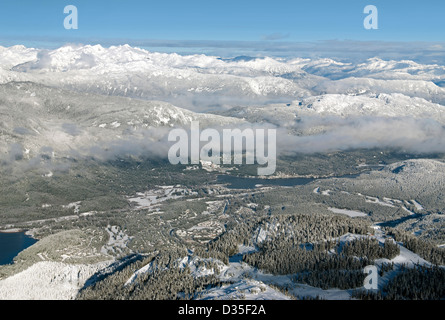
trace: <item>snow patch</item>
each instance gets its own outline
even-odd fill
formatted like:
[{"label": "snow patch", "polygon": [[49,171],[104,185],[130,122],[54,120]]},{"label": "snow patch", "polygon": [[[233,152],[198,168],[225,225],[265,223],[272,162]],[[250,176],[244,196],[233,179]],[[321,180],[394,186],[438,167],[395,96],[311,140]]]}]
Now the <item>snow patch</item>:
[{"label": "snow patch", "polygon": [[116,226],[112,226],[108,225],[106,229],[109,236],[109,240],[101,249],[101,253],[108,255],[113,255],[125,253],[129,250],[127,246],[132,237],[130,237],[121,230]]},{"label": "snow patch", "polygon": [[107,266],[110,262],[102,262],[97,264],[87,265],[74,265],[61,262],[44,261],[36,263],[27,269],[17,274],[0,281],[0,300],[74,300],[78,292],[89,278],[101,269]]},{"label": "snow patch", "polygon": [[363,212],[351,210],[334,208],[329,207],[328,210],[329,210],[335,213],[348,215],[350,217],[363,217],[368,215],[364,213]]}]

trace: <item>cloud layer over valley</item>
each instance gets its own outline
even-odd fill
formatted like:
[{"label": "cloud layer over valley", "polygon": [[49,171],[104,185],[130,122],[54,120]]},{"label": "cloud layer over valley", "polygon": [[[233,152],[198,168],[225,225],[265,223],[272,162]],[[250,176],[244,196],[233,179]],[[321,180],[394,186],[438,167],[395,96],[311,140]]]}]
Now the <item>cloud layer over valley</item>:
[{"label": "cloud layer over valley", "polygon": [[385,60],[374,58],[359,62],[338,61],[326,58],[313,59],[303,58],[242,57],[224,58],[216,56],[155,53],[126,45],[112,47],[68,45],[54,50],[28,48],[21,46],[0,49],[0,109],[2,113],[0,146],[3,164],[27,161],[27,166],[32,167],[53,158],[94,158],[104,160],[125,156],[166,158],[170,144],[167,140],[168,132],[175,126],[188,127],[192,120],[199,121],[205,127],[220,128],[277,128],[277,154],[315,153],[362,148],[392,148],[412,153],[443,153],[445,149],[445,87],[445,67],[438,64],[424,64],[408,60]]}]

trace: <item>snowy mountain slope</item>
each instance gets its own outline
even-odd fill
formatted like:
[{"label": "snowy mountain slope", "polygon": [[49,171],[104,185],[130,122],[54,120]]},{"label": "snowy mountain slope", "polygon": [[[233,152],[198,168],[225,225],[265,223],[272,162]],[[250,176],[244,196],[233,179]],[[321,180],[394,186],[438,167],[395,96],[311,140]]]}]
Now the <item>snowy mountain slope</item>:
[{"label": "snowy mountain slope", "polygon": [[356,117],[360,116],[373,117],[405,117],[423,119],[433,119],[441,123],[445,124],[445,106],[430,102],[422,98],[412,97],[406,96],[402,94],[395,93],[393,94],[366,94],[357,96],[353,95],[339,94],[328,94],[308,97],[300,100],[296,100],[288,104],[273,104],[265,106],[236,107],[220,114],[228,116],[243,118],[251,122],[259,122],[263,121],[272,123],[281,126],[294,123],[297,119],[307,116],[323,116]]},{"label": "snowy mountain slope", "polygon": [[238,58],[230,59],[200,54],[182,56],[175,53],[162,53],[152,52],[128,45],[105,47],[98,45],[67,45],[54,50],[27,48],[23,46],[0,47],[0,60],[2,69],[10,69],[20,72],[43,70],[50,71],[65,71],[94,68],[98,71],[106,72],[119,70],[136,71],[138,67],[143,67],[147,70],[155,70],[167,72],[173,72],[179,70],[189,70],[200,73],[217,74],[226,74],[251,77],[268,75],[275,76],[281,76],[289,74],[302,78],[312,75],[315,80],[317,76],[334,80],[351,77],[380,79],[437,81],[445,78],[445,67],[434,64],[427,65],[408,60],[383,60],[379,58],[371,58],[363,62],[354,63],[338,61],[326,58],[320,59],[256,57]]},{"label": "snowy mountain slope", "polygon": [[431,118],[439,121],[445,124],[445,119],[444,115],[445,107],[439,104],[432,103],[422,98],[412,97],[397,93],[388,94],[382,93],[383,94],[354,96],[341,94],[329,94],[311,97],[304,99],[298,103],[302,109],[310,110],[320,115],[355,116],[395,117]]},{"label": "snowy mountain slope", "polygon": [[[11,50],[10,55],[0,56],[1,73],[0,80],[4,83],[11,80],[30,81],[58,87],[83,91],[148,99],[167,99],[174,102],[182,101],[190,107],[192,100],[190,96],[202,95],[207,104],[222,102],[208,96],[216,93],[223,101],[239,101],[281,99],[285,97],[299,97],[310,94],[310,88],[316,84],[317,77],[309,75],[297,67],[270,58],[251,61],[228,62],[215,57],[201,55],[185,56],[174,54],[151,53],[145,50],[131,47],[127,45],[107,48],[87,45],[78,47],[66,46],[51,51],[45,50],[28,53],[26,48]],[[21,62],[11,68],[14,63]],[[281,76],[288,75],[291,79]]]},{"label": "snowy mountain slope", "polygon": [[[199,114],[177,107],[165,102],[136,100],[128,98],[104,96],[72,92],[27,82],[12,82],[0,86],[0,111],[2,115],[0,122],[1,133],[0,146],[3,154],[11,150],[11,146],[17,146],[17,157],[31,158],[40,152],[48,153],[57,152],[60,156],[70,154],[74,151],[91,153],[90,147],[109,147],[117,152],[134,152],[138,154],[146,149],[155,148],[151,143],[156,143],[159,139],[163,139],[172,126],[189,126],[191,120],[198,120],[203,127],[208,125],[217,126],[243,123],[243,120],[207,114]],[[159,148],[157,152],[162,152],[166,146]],[[161,140],[158,146],[163,145]]]},{"label": "snowy mountain slope", "polygon": [[367,59],[365,63],[358,64],[354,72],[354,76],[364,76],[379,79],[396,79],[417,80],[434,81],[432,80],[443,79],[445,76],[445,67],[438,65],[427,65],[421,64],[408,60],[403,60],[399,61],[393,60],[386,61],[378,58]]},{"label": "snowy mountain slope", "polygon": [[6,279],[0,281],[0,300],[73,300],[86,281],[96,272],[106,267],[111,262],[101,262],[96,264],[82,265],[69,264],[61,262],[47,261],[41,261],[33,265],[27,269]]},{"label": "snowy mountain slope", "polygon": [[248,105],[263,104],[278,101],[290,101],[325,94],[388,94],[399,93],[406,96],[422,98],[431,102],[445,104],[445,89],[434,84],[443,82],[445,78],[445,67],[438,65],[425,65],[410,61],[384,60],[373,58],[361,63],[343,62],[327,59],[306,59],[300,58],[288,59],[265,57],[238,59],[225,59],[215,56],[156,53],[126,45],[106,48],[99,45],[74,46],[68,45],[54,50],[35,49],[18,46],[8,48],[0,47],[0,83],[6,83],[10,81],[30,81],[55,87],[100,94],[134,97],[150,100],[163,100],[192,110],[203,111],[213,110],[218,106]]},{"label": "snowy mountain slope", "polygon": [[37,58],[39,50],[34,48],[27,48],[21,45],[17,45],[8,48],[0,46],[0,54],[1,68],[7,70],[11,69],[16,66],[33,61]]},{"label": "snowy mountain slope", "polygon": [[[380,170],[361,175],[355,179],[336,179],[328,184],[330,188],[334,188],[353,193],[359,192],[362,194],[383,199],[387,198],[396,199],[402,199],[405,206],[413,207],[418,212],[425,214],[437,212],[443,213],[445,206],[445,196],[443,191],[445,187],[445,162],[429,159],[411,159],[413,160],[400,161],[384,167]],[[407,212],[408,216],[413,214]]]},{"label": "snowy mountain slope", "polygon": [[328,78],[334,80],[342,79],[351,77],[360,78],[364,78],[402,80],[413,80],[436,81],[445,78],[445,67],[438,65],[427,65],[408,60],[383,60],[379,58],[371,58],[363,62],[355,64],[346,62],[341,62],[330,59],[304,60],[300,61],[295,60],[306,72]]},{"label": "snowy mountain slope", "polygon": [[358,78],[353,77],[332,81],[326,81],[319,84],[314,90],[324,94],[345,94],[352,95],[375,94],[385,93],[390,94],[399,93],[411,97],[415,97],[422,98],[428,101],[435,103],[445,104],[445,89],[438,86],[431,81],[419,80],[396,80],[392,79],[388,80],[365,78]]}]

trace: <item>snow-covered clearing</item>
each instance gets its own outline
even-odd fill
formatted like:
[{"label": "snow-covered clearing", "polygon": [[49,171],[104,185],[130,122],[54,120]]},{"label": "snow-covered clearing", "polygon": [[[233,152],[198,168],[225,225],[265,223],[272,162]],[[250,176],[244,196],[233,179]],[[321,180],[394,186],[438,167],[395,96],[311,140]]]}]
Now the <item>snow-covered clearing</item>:
[{"label": "snow-covered clearing", "polygon": [[110,262],[104,262],[88,265],[76,265],[50,261],[42,261],[35,264],[23,271],[10,277],[0,281],[0,300],[70,300],[75,298],[79,290],[92,275],[101,269],[107,266]]},{"label": "snow-covered clearing", "polygon": [[384,198],[384,201],[382,201],[376,197],[369,196],[365,196],[365,201],[369,203],[372,203],[384,206],[393,207],[395,207],[391,200],[388,198]]},{"label": "snow-covered clearing", "polygon": [[368,215],[364,213],[363,212],[351,210],[334,208],[329,207],[328,210],[329,210],[335,213],[348,215],[350,217],[363,217]]},{"label": "snow-covered clearing", "polygon": [[106,230],[109,236],[109,240],[101,249],[101,253],[106,255],[111,254],[111,255],[123,253],[129,250],[127,245],[131,238],[116,226],[107,226]]},{"label": "snow-covered clearing", "polygon": [[135,197],[128,198],[129,201],[136,203],[135,209],[153,209],[161,203],[170,199],[178,199],[183,197],[186,195],[193,195],[198,193],[189,192],[187,189],[180,186],[160,186],[156,189],[148,190],[149,191],[137,193]]},{"label": "snow-covered clearing", "polygon": [[74,210],[74,214],[79,214],[81,201],[77,201],[79,202],[74,202],[67,205],[63,205],[62,208],[65,208],[69,209],[73,208]]},{"label": "snow-covered clearing", "polygon": [[216,287],[209,290],[204,293],[198,300],[290,300],[290,298],[279,291],[270,287],[266,285],[261,281],[248,279],[244,279],[239,281],[232,284],[225,284],[220,287]]},{"label": "snow-covered clearing", "polygon": [[416,210],[421,211],[424,209],[422,205],[415,200],[411,200],[411,203],[415,206]]}]

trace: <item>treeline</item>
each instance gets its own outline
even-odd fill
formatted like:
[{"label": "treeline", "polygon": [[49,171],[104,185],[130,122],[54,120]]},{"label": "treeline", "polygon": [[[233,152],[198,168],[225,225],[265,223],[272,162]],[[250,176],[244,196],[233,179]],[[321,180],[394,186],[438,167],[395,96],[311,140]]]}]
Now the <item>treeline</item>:
[{"label": "treeline", "polygon": [[445,269],[436,266],[428,267],[419,265],[411,268],[402,267],[402,272],[393,277],[384,288],[383,291],[386,299],[395,300],[405,299],[414,300],[436,300],[445,298]]},{"label": "treeline", "polygon": [[314,243],[339,237],[348,233],[355,234],[361,234],[366,235],[371,231],[369,227],[369,222],[361,219],[353,219],[345,216],[341,216],[318,214],[294,214],[290,215],[279,215],[268,218],[263,218],[259,224],[257,229],[258,233],[253,235],[258,237],[260,232],[266,233],[266,237],[265,241],[276,241],[280,242],[283,240],[288,244],[295,244]]},{"label": "treeline", "polygon": [[[82,300],[165,300],[190,299],[195,298],[209,286],[220,286],[222,283],[217,276],[217,272],[206,276],[196,277],[192,274],[188,265],[180,269],[180,262],[187,254],[186,250],[179,249],[175,250],[170,250],[160,253],[155,257],[148,257],[141,261],[136,262],[119,271],[115,272],[106,278],[94,283],[94,284],[83,289],[78,294],[77,299]],[[217,271],[218,269],[214,262],[202,260],[197,263],[197,267],[205,267]],[[138,270],[145,266],[147,268],[146,272],[142,272],[131,282],[127,284],[127,282],[134,274]]]},{"label": "treeline", "polygon": [[[208,243],[207,244],[205,249],[199,251],[201,255],[208,256],[216,257],[220,257],[224,263],[228,263],[229,257],[235,255],[238,251],[238,245],[243,244],[248,245],[252,243],[251,239],[254,229],[257,225],[259,220],[258,218],[253,218],[237,223],[232,223],[226,226],[227,231],[220,235],[216,238]],[[223,256],[222,258],[221,253]]]},{"label": "treeline", "polygon": [[[293,281],[299,283],[303,283],[324,289],[333,288],[345,289],[358,287],[362,286],[365,278],[363,270],[366,266],[374,264],[374,260],[380,258],[392,259],[400,253],[399,247],[391,241],[386,241],[382,247],[376,239],[364,238],[345,243],[333,241],[328,241],[313,245],[309,250],[307,247],[289,245],[284,242],[278,243],[272,242],[268,242],[261,247],[261,251],[244,256],[243,260],[247,263],[260,269],[275,274],[285,275],[286,274],[294,274]],[[386,270],[391,268],[385,267]]]},{"label": "treeline", "polygon": [[[194,253],[195,255],[205,259],[211,258],[216,259],[223,262],[226,266],[229,262],[229,254],[215,250],[216,249],[207,249],[202,247],[199,247],[195,248]],[[236,249],[232,248],[231,247],[230,252],[232,252]]]},{"label": "treeline", "polygon": [[330,270],[320,271],[314,272],[316,271],[305,273],[299,274],[294,276],[292,280],[297,283],[303,283],[311,286],[320,288],[326,290],[332,288],[336,288],[344,290],[347,289],[360,287],[362,286],[366,276],[362,270],[347,270],[334,269]]},{"label": "treeline", "polygon": [[332,288],[348,289],[362,286],[365,276],[363,272],[364,267],[373,264],[375,259],[384,258],[391,259],[400,254],[400,247],[392,241],[385,241],[382,245],[374,238],[364,237],[346,242],[337,240],[341,236],[348,233],[365,235],[369,232],[368,223],[362,220],[338,216],[308,215],[301,214],[288,216],[284,215],[267,218],[263,218],[258,224],[252,241],[257,240],[256,245],[259,251],[244,256],[243,261],[255,267],[270,273],[282,275],[293,274],[293,281],[325,289]]},{"label": "treeline", "polygon": [[[347,233],[360,234],[366,234],[370,231],[369,226],[369,222],[359,219],[352,219],[348,217],[330,215],[314,214],[297,214],[285,215],[281,215],[266,217],[255,217],[234,223],[231,225],[227,226],[227,231],[207,244],[207,250],[221,252],[229,256],[233,255],[237,253],[239,244],[250,245],[261,247],[269,242],[273,242],[278,245],[287,246],[296,246],[301,244],[312,243],[329,240],[343,235]],[[265,235],[264,240],[261,235]]]},{"label": "treeline", "polygon": [[439,265],[445,265],[445,249],[439,248],[435,245],[427,240],[423,240],[419,239],[413,235],[407,233],[397,229],[392,228],[388,228],[388,234],[392,236],[397,242],[402,242],[403,246],[417,254],[424,259],[434,264]]},{"label": "treeline", "polygon": [[361,270],[371,263],[365,256],[363,259],[357,259],[354,257],[341,254],[334,254],[322,249],[324,246],[316,246],[311,251],[301,247],[283,246],[278,246],[272,243],[263,247],[261,251],[250,254],[244,256],[243,261],[253,266],[268,272],[281,275],[312,272],[323,272],[331,270]]},{"label": "treeline", "polygon": [[[274,216],[251,217],[229,221],[225,232],[205,245],[194,247],[192,256],[201,258],[193,262],[195,267],[215,270],[213,274],[199,277],[192,273],[189,267],[181,264],[182,259],[190,256],[190,252],[183,248],[166,248],[154,255],[133,263],[80,291],[78,298],[99,300],[132,299],[165,300],[198,298],[210,288],[223,285],[218,275],[217,259],[228,265],[230,257],[238,253],[240,244],[255,247],[257,251],[243,256],[243,261],[254,267],[273,274],[282,275],[292,275],[293,283],[302,283],[325,289],[333,288],[346,289],[362,287],[366,275],[362,270],[369,265],[373,265],[375,260],[383,258],[392,259],[400,254],[400,246],[395,242],[387,239],[383,244],[370,236],[369,221],[334,215],[312,214],[285,214]],[[363,299],[435,299],[442,296],[445,279],[444,270],[439,268],[428,268],[418,266],[412,270],[403,266],[379,293],[356,291],[355,297]],[[391,235],[410,249],[429,260],[433,257],[439,262],[443,251],[425,242],[409,236],[393,229]],[[389,271],[394,270],[394,263],[381,264],[379,270],[380,276]],[[362,235],[351,241],[344,241],[339,238],[347,233]],[[133,282],[126,284],[136,271],[145,266],[147,271],[140,273]]]},{"label": "treeline", "polygon": [[441,267],[435,266],[430,267],[426,266],[418,265],[409,268],[404,265],[400,266],[400,272],[385,285],[380,292],[358,290],[353,293],[352,297],[364,300],[441,300],[445,299],[445,269]]},{"label": "treeline", "polygon": [[383,246],[380,245],[378,240],[374,238],[363,238],[361,239],[356,239],[352,241],[345,243],[341,248],[342,253],[348,256],[352,256],[363,257],[364,254],[369,260],[375,260],[381,258],[393,259],[400,254],[400,247],[396,243],[391,240],[385,240]]},{"label": "treeline", "polygon": [[[257,268],[273,274],[296,274],[294,281],[324,288],[332,287],[349,288],[362,285],[365,276],[362,271],[364,267],[372,263],[366,255],[367,251],[376,256],[386,255],[389,247],[382,248],[380,253],[378,242],[367,242],[363,247],[361,254],[352,254],[354,250],[360,249],[358,242],[348,249],[347,254],[341,253],[341,249],[338,241],[332,240],[348,233],[365,235],[370,233],[369,222],[361,219],[353,219],[341,216],[316,214],[283,214],[274,216],[253,218],[238,222],[228,227],[226,232],[208,244],[206,249],[200,249],[195,252],[199,255],[206,257],[213,257],[227,263],[230,256],[237,253],[239,244],[258,247],[259,251],[244,256],[243,261]],[[331,254],[331,250],[337,251],[339,254]],[[362,257],[358,260],[355,255]],[[394,252],[398,250],[391,248]]]},{"label": "treeline", "polygon": [[190,273],[190,269],[187,267],[183,269],[175,268],[169,268],[163,271],[155,272],[150,275],[146,274],[129,288],[129,294],[128,299],[135,300],[174,300],[183,299],[188,300],[199,297],[199,294],[205,291],[210,286],[218,286],[223,284],[215,274],[199,277],[195,277]]},{"label": "treeline", "polygon": [[[107,277],[101,277],[92,284],[81,289],[76,297],[79,300],[123,300],[127,298],[129,293],[127,288],[124,285],[128,279],[132,276],[135,271],[150,263],[153,259],[153,257],[149,257],[128,265],[121,270],[116,271],[110,275],[109,273]],[[92,277],[96,279],[96,275]]]}]

